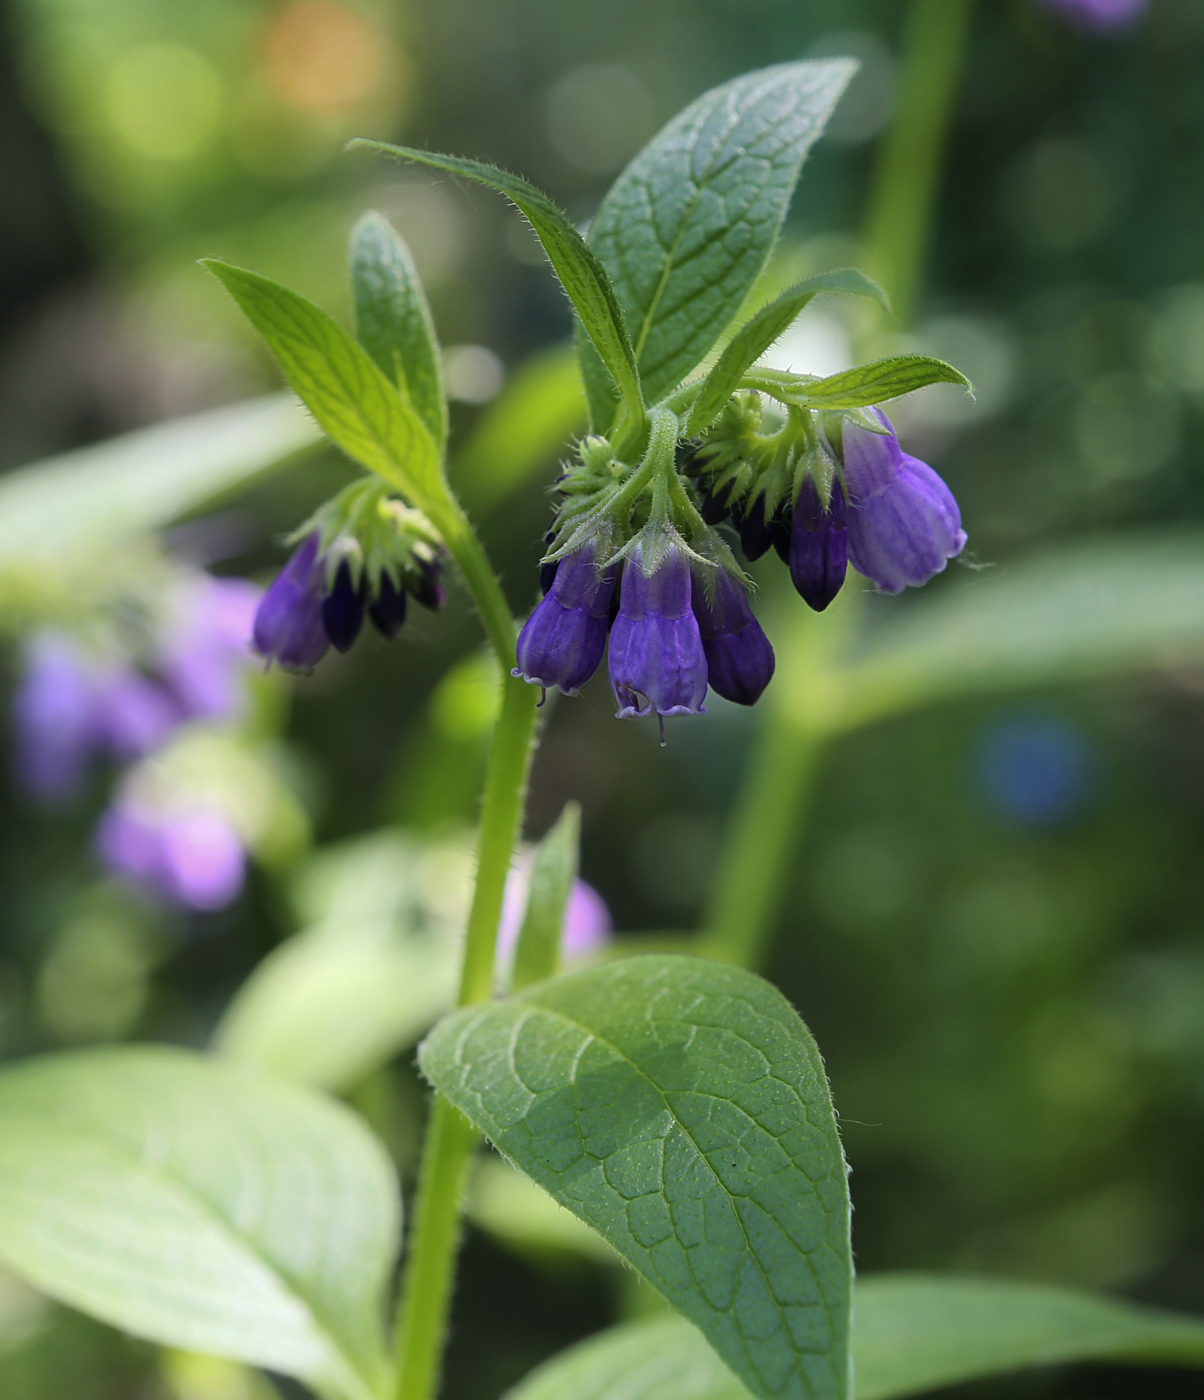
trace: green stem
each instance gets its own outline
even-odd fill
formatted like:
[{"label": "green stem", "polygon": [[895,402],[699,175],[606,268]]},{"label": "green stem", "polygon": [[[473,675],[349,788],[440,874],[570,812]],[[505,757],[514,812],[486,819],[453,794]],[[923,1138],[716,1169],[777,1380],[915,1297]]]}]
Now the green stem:
[{"label": "green stem", "polygon": [[[468,921],[457,1006],[484,1001],[492,994],[496,939],[505,886],[514,849],[521,830],[536,718],[534,689],[510,674],[515,658],[516,624],[483,549],[459,506],[449,498],[429,512],[469,586],[501,671],[502,699],[487,766],[477,846],[477,876]],[[398,1316],[396,1343],[396,1400],[431,1400],[436,1392],[452,1291],[464,1181],[479,1135],[441,1096],[436,1095],[425,1141]]]},{"label": "green stem", "polygon": [[907,327],[913,316],[918,286],[925,266],[932,213],[973,0],[913,0],[904,30],[902,68],[896,113],[881,146],[870,198],[865,240],[870,268],[888,291],[898,323]]}]

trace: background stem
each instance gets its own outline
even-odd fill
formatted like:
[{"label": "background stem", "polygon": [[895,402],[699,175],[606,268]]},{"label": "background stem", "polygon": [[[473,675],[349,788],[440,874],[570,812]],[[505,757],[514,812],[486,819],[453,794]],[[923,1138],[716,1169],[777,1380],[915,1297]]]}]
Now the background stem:
[{"label": "background stem", "polygon": [[[778,673],[768,695],[774,697],[757,738],[756,752],[732,816],[706,918],[703,951],[753,969],[762,963],[780,907],[786,877],[801,840],[826,736],[840,725],[837,716],[820,717],[839,691],[837,616],[848,617],[850,609],[834,607],[820,617],[809,614],[792,598],[793,610],[778,634]],[[926,259],[933,206],[973,0],[912,0],[905,28],[898,105],[883,141],[869,197],[865,241],[869,269],[884,285],[901,326],[911,321]],[[814,646],[815,629],[827,635],[827,645]]]},{"label": "background stem", "polygon": [[[502,701],[493,734],[486,774],[477,844],[477,876],[468,921],[457,1006],[486,1000],[492,993],[496,938],[513,851],[521,832],[536,719],[536,690],[509,674],[515,662],[516,629],[509,607],[481,545],[458,505],[449,498],[446,510],[431,514],[470,589],[501,670]],[[435,1095],[425,1140],[398,1315],[396,1347],[396,1400],[431,1400],[436,1392],[450,1306],[464,1182],[479,1134],[440,1096]]]}]

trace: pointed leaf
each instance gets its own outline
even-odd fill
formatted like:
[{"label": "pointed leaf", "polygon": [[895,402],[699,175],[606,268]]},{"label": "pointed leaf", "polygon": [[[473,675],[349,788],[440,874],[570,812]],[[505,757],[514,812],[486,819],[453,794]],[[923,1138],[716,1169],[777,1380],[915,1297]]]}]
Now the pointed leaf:
[{"label": "pointed leaf", "polygon": [[[611,276],[631,336],[647,401],[655,402],[673,389],[707,354],[739,309],[768,258],[783,221],[804,159],[857,66],[849,59],[830,59],[784,64],[743,75],[702,95],[656,135],[619,176],[591,225],[588,241]],[[583,352],[583,367],[595,427],[605,432],[613,413],[613,396],[592,357]]]},{"label": "pointed leaf", "polygon": [[59,1055],[26,1062],[0,1074],[0,1259],[46,1293],[125,1330],[161,1343],[263,1365],[352,1400],[371,1400],[385,1371],[380,1312],[398,1241],[398,1200],[393,1170],[382,1148],[353,1115],[331,1101],[201,1056],[157,1046]]},{"label": "pointed leaf", "polygon": [[387,377],[404,392],[440,449],[446,441],[448,428],[447,407],[435,327],[420,279],[407,245],[386,218],[376,211],[367,211],[357,222],[350,239],[351,267],[358,339]]},{"label": "pointed leaf", "polygon": [[686,432],[691,435],[701,432],[715,420],[745,373],[779,338],[819,292],[835,291],[867,296],[886,307],[886,294],[870,279],[855,269],[841,269],[811,277],[784,292],[755,315],[738,331],[707,375],[687,421]]},{"label": "pointed leaf", "polygon": [[530,222],[580,318],[580,322],[634,420],[642,418],[643,406],[635,359],[620,305],[605,269],[564,214],[545,193],[521,178],[486,163],[362,139],[350,143],[472,179],[507,197]]},{"label": "pointed leaf", "polygon": [[[1204,1366],[1204,1321],[1051,1287],[953,1276],[888,1274],[859,1279],[855,1291],[854,1400],[894,1400],[943,1386],[1038,1365],[1094,1361]],[[616,1326],[550,1359],[510,1392],[505,1400],[629,1400],[749,1400],[749,1394],[694,1327],[679,1317],[663,1317]]]},{"label": "pointed leaf", "polygon": [[607,1240],[702,1331],[752,1391],[767,1400],[842,1400],[846,1394],[848,1318],[851,1282],[847,1185],[843,1158],[819,1054],[802,1021],[771,985],[743,970],[685,956],[657,955],[627,959],[539,984],[510,1001],[463,1009],[441,1022],[420,1050],[420,1063],[432,1082],[513,1161]]},{"label": "pointed leaf", "polygon": [[953,366],[928,356],[907,354],[869,363],[820,379],[809,376],[796,376],[783,372],[753,370],[743,379],[746,386],[760,389],[782,402],[816,410],[852,410],[878,404],[935,383],[954,383],[972,389],[970,381]]},{"label": "pointed leaf", "polygon": [[403,492],[415,504],[428,510],[441,494],[440,456],[436,443],[420,417],[355,339],[324,311],[273,280],[210,258],[202,262],[224,285],[271,348],[291,386],[326,433],[347,454]]},{"label": "pointed leaf", "polygon": [[517,992],[558,972],[566,910],[578,869],[581,810],[579,804],[570,802],[536,849],[531,867],[526,908],[516,943],[510,989]]}]

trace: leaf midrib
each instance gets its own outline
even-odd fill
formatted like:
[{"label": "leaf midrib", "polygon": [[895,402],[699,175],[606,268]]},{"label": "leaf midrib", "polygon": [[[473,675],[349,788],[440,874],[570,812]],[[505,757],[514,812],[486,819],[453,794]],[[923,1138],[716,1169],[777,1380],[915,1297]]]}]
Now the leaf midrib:
[{"label": "leaf midrib", "polygon": [[301,1292],[297,1281],[251,1240],[238,1233],[236,1226],[217,1205],[201,1194],[176,1172],[159,1163],[150,1162],[122,1139],[108,1137],[99,1132],[94,1122],[71,1111],[66,1112],[51,1122],[39,1114],[19,1111],[13,1118],[28,1117],[44,1131],[48,1125],[53,1132],[61,1125],[75,1127],[90,1137],[91,1141],[120,1166],[130,1165],[154,1177],[160,1178],[169,1189],[221,1228],[223,1232],[284,1286],[285,1295],[299,1304],[315,1322],[317,1335],[347,1371],[362,1387],[363,1400],[371,1400],[375,1387],[338,1340],[324,1309],[318,1308]]}]

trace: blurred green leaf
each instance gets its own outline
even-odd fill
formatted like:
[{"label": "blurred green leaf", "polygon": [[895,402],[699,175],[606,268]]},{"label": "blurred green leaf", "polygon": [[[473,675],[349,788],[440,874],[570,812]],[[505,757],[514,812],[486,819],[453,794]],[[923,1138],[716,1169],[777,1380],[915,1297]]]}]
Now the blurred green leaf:
[{"label": "blurred green leaf", "polygon": [[0,1075],[0,1257],[47,1294],[128,1331],[165,1344],[263,1365],[352,1400],[370,1400],[386,1371],[381,1321],[385,1287],[396,1255],[399,1206],[393,1170],[381,1147],[350,1112],[305,1090],[268,1081],[238,1067],[164,1047],[137,1047],[63,1055],[26,1062]]},{"label": "blurred green leaf", "polygon": [[699,1327],[758,1396],[783,1400],[842,1400],[846,1393],[851,1264],[845,1166],[819,1055],[805,1026],[777,990],[751,973],[700,959],[662,955],[627,959],[539,984],[509,1001],[462,1009],[441,1022],[420,1049],[420,1065],[438,1089],[539,1185],[593,1228]]},{"label": "blurred green leaf", "polygon": [[868,277],[854,269],[841,269],[811,277],[782,293],[744,324],[726,347],[707,376],[687,420],[685,432],[689,435],[701,432],[714,421],[748,369],[766,352],[819,292],[842,292],[865,296],[886,305],[885,293]]},{"label": "blurred green leaf", "polygon": [[347,1091],[422,1035],[454,1002],[462,918],[469,892],[470,849],[466,840],[423,846],[387,830],[320,856],[309,876],[305,901],[312,926],[288,939],[262,960],[236,993],[214,1034],[216,1050],[257,1065],[282,1078],[335,1091]]},{"label": "blurred green leaf", "polygon": [[526,908],[517,938],[510,989],[517,992],[536,982],[555,975],[559,966],[566,909],[578,869],[581,809],[579,803],[569,802],[560,817],[536,848],[532,861]]},{"label": "blurred green leaf", "polygon": [[537,353],[522,363],[509,379],[501,395],[486,409],[468,440],[451,463],[452,482],[470,509],[485,512],[519,489],[564,452],[569,439],[585,426],[586,412],[576,352],[570,343]]},{"label": "blurred green leaf", "polygon": [[[1204,1323],[1194,1319],[1049,1287],[965,1277],[885,1274],[857,1281],[853,1340],[855,1400],[889,1400],[1029,1366],[1088,1361],[1204,1365]],[[673,1316],[622,1325],[587,1340],[545,1363],[509,1393],[507,1400],[607,1400],[620,1392],[626,1400],[748,1400],[749,1393],[690,1323]]]},{"label": "blurred green leaf", "polygon": [[142,429],[89,447],[26,465],[0,478],[0,573],[27,560],[42,561],[74,550],[152,530],[239,487],[320,441],[319,431],[290,395],[272,395]]},{"label": "blurred green leaf", "polygon": [[1096,678],[1141,669],[1197,662],[1204,657],[1204,535],[1169,532],[1059,548],[1032,560],[975,574],[958,583],[900,605],[890,604],[890,619],[867,629],[863,642],[842,667],[841,692],[830,721],[835,728],[851,727],[897,710],[947,697]]},{"label": "blurred green leaf", "polygon": [[427,427],[369,355],[332,317],[299,295],[266,277],[208,258],[202,263],[221,281],[271,348],[290,384],[331,439],[351,457],[404,493],[412,503],[427,509],[442,495],[440,453]]},{"label": "blurred green leaf", "polygon": [[960,371],[944,362],[927,356],[907,354],[872,362],[820,379],[777,371],[752,370],[744,379],[748,386],[762,390],[782,402],[812,409],[849,410],[872,406],[936,383],[954,383],[970,388],[970,382]]},{"label": "blurred green leaf", "polygon": [[472,1222],[519,1255],[569,1253],[611,1264],[619,1264],[619,1256],[601,1237],[526,1176],[499,1157],[484,1154],[479,1160],[470,1187],[467,1211]]},{"label": "blurred green leaf", "polygon": [[635,422],[642,416],[642,398],[635,358],[619,302],[605,268],[564,214],[543,192],[519,177],[486,163],[360,138],[351,144],[441,169],[482,183],[510,200],[530,222],[580,318],[580,322]]},{"label": "blurred green leaf", "polygon": [[447,441],[448,417],[437,338],[432,318],[419,275],[407,245],[385,217],[375,211],[365,212],[351,233],[350,256],[358,339],[387,377],[404,391],[440,450]]},{"label": "blurred green leaf", "polygon": [[[653,403],[671,391],[707,354],[739,309],[772,251],[806,155],[822,130],[857,65],[846,58],[784,64],[745,74],[702,95],[664,127],[620,174],[593,220],[588,240],[611,277],[631,335],[647,400]],[[583,370],[594,426],[607,431],[613,412],[613,395],[595,360],[583,346]]]}]

